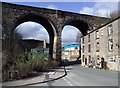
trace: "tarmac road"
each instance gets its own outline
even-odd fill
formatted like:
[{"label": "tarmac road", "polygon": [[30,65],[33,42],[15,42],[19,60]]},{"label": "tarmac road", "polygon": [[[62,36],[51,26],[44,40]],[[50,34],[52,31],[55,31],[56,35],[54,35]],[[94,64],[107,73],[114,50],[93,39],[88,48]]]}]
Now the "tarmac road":
[{"label": "tarmac road", "polygon": [[[31,86],[54,86],[52,87],[56,86],[118,86],[118,72],[112,71],[108,71],[101,69],[96,69],[83,67],[79,65],[71,65],[73,66],[68,66],[66,67],[67,71],[67,76],[64,77],[58,80],[52,81],[45,83],[33,85]],[[107,87],[109,88],[111,87]]]}]

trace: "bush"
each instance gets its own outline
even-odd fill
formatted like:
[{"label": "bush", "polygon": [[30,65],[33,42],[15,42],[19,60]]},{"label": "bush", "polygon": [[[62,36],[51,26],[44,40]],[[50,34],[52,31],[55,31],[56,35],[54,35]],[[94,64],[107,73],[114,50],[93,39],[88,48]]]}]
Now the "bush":
[{"label": "bush", "polygon": [[17,71],[18,69],[18,75],[19,77],[23,77],[27,76],[27,75],[31,70],[32,72],[31,66],[30,68],[30,64],[19,62],[18,64],[17,62],[16,69]]},{"label": "bush", "polygon": [[[26,77],[30,76],[34,76],[29,74],[35,73],[33,74],[38,74],[35,72],[40,72],[47,71],[51,69],[56,67],[58,64],[58,62],[54,60],[49,58],[49,54],[45,53],[37,53],[25,52],[19,55],[21,57],[17,59],[16,58],[15,64],[13,66],[7,65],[8,62],[5,56],[3,56],[4,59],[3,60],[4,64],[3,62],[3,67],[4,71],[3,69],[2,80],[4,81],[8,81],[12,79],[17,79]],[[9,76],[9,72],[12,72],[13,75],[12,78]]]},{"label": "bush", "polygon": [[96,66],[96,69],[102,69],[98,66]]},{"label": "bush", "polygon": [[49,62],[49,66],[52,68],[54,68],[59,65],[59,62],[58,62],[54,60],[50,60]]},{"label": "bush", "polygon": [[51,69],[56,67],[57,65],[58,67],[58,63],[56,61],[52,60],[48,61],[49,60],[42,60],[38,62],[40,63],[38,64],[34,67],[34,69],[35,71],[40,72],[47,71]]},{"label": "bush", "polygon": [[92,64],[87,67],[92,68],[93,68],[94,64],[93,66]]},{"label": "bush", "polygon": [[[54,60],[49,60],[44,58],[46,58],[45,54],[42,54],[39,55],[36,53],[32,54],[33,55],[30,54],[27,54],[27,55],[28,55],[28,59],[27,61],[25,57],[27,57],[25,56],[24,55],[25,55],[26,55],[26,54],[24,54],[23,55],[23,57],[21,58],[22,59],[17,62],[16,63],[15,70],[18,70],[18,73],[19,77],[22,77],[20,78],[25,77],[30,73],[35,72],[40,72],[47,71],[51,69],[56,67],[58,64],[59,63]],[[41,55],[41,58],[40,56]]]},{"label": "bush", "polygon": [[3,72],[2,75],[2,79],[3,83],[4,81],[8,81],[9,79],[8,73],[7,72]]},{"label": "bush", "polygon": [[10,68],[9,64],[8,60],[9,61],[8,57],[9,56],[5,55],[5,51],[2,55],[2,81],[6,81],[10,79],[9,78],[8,72]]}]

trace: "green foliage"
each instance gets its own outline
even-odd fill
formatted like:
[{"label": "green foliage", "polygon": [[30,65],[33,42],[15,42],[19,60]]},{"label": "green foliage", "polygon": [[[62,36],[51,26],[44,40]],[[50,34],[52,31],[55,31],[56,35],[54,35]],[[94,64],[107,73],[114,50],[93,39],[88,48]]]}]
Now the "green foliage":
[{"label": "green foliage", "polygon": [[98,66],[96,66],[96,69],[100,69],[100,67]]},{"label": "green foliage", "polygon": [[101,50],[97,49],[96,52],[99,52]]},{"label": "green foliage", "polygon": [[52,60],[48,60],[48,59],[45,53],[30,53],[26,52],[25,55],[24,53],[22,57],[16,64],[15,70],[18,70],[18,74],[20,78],[21,76],[21,78],[27,76],[27,74],[34,72],[40,72],[47,71],[52,68],[55,68],[58,64],[56,61]]},{"label": "green foliage", "polygon": [[26,74],[32,70],[30,67],[30,64],[25,63],[21,62],[17,63],[17,64],[15,69],[19,71],[18,72],[19,77],[24,77],[28,75]]},{"label": "green foliage", "polygon": [[4,72],[2,72],[2,81],[6,81],[10,79],[9,78],[8,73]]},{"label": "green foliage", "polygon": [[[54,65],[58,65],[55,62],[55,61],[50,60],[49,55],[48,53],[43,53],[43,51],[44,49],[41,50],[41,52],[30,52],[28,49],[26,53],[25,50],[26,52],[26,48],[25,46],[29,47],[27,48],[31,47],[32,43],[31,45],[28,44],[27,46],[27,43],[23,43],[22,38],[22,36],[16,31],[12,32],[14,31],[8,31],[8,29],[4,29],[3,32],[3,39],[2,43],[3,47],[1,48],[3,48],[2,63],[2,81],[7,81],[13,79],[14,79],[14,75],[14,74],[18,76],[15,76],[15,77],[19,77],[21,78],[28,75],[28,73],[34,72],[35,71],[37,72],[42,71],[46,71],[54,67],[56,66]],[[9,26],[11,25],[6,25]],[[4,23],[6,23],[5,21]],[[10,75],[11,74],[13,75]]]},{"label": "green foliage", "polygon": [[[10,70],[12,72],[18,71],[17,74],[16,78],[15,79],[26,77],[29,76],[27,75],[33,72],[40,72],[47,71],[51,69],[56,67],[58,64],[59,63],[54,60],[50,59],[48,54],[44,53],[39,53],[39,52],[37,53],[33,52],[35,53],[27,52],[26,52],[20,55],[21,56],[20,58],[16,60],[15,65],[13,66],[7,71],[4,70],[3,75],[3,81],[7,81],[11,79],[10,77],[9,79],[9,74]],[[4,64],[6,63],[5,61],[7,60],[4,60]],[[7,67],[3,67],[6,68],[7,70]],[[13,75],[15,74],[13,73],[12,73]],[[6,66],[5,64],[4,66]]]},{"label": "green foliage", "polygon": [[[52,68],[56,66],[57,64],[58,63],[52,60],[49,60],[52,58],[49,58],[49,54],[48,53],[44,53],[43,51],[44,49],[39,50],[39,52],[33,52],[27,51],[25,52],[23,48],[24,48],[24,44],[22,44],[21,35],[20,35],[17,33],[13,35],[11,34],[12,35],[5,34],[3,41],[3,48],[2,63],[3,61],[2,66],[2,81],[9,81],[7,80],[22,78],[28,76],[29,73],[36,72],[47,71]],[[11,74],[13,75],[10,75]],[[16,75],[18,76],[15,76]]]},{"label": "green foliage", "polygon": [[14,33],[10,32],[9,34],[6,30],[6,32],[3,32],[3,39],[2,43],[3,47],[2,45],[3,50],[2,55],[2,74],[3,78],[2,79],[3,81],[8,80],[9,80],[9,75],[8,75],[11,68],[15,65],[17,60],[21,57],[21,53],[23,52],[20,47],[20,43],[19,45],[20,41],[19,40],[21,37],[22,36],[15,31]]}]

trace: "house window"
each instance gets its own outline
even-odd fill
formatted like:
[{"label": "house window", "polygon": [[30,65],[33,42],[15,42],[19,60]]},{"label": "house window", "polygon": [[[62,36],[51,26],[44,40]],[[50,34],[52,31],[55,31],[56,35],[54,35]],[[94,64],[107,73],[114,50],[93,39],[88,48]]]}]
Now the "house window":
[{"label": "house window", "polygon": [[90,35],[88,35],[88,42],[90,42]]},{"label": "house window", "polygon": [[83,49],[83,54],[84,52],[84,45],[82,51]]},{"label": "house window", "polygon": [[91,62],[91,58],[90,54],[88,58],[89,62],[90,64]]},{"label": "house window", "polygon": [[99,60],[99,55],[97,55],[97,60]]},{"label": "house window", "polygon": [[75,47],[75,49],[78,49],[78,47]]},{"label": "house window", "polygon": [[108,49],[109,51],[113,50],[113,39],[109,39],[108,42]]},{"label": "house window", "polygon": [[99,52],[100,50],[100,46],[98,41],[96,44],[96,52]]},{"label": "house window", "polygon": [[108,30],[108,49],[109,51],[113,50],[113,40],[112,36],[113,32],[112,24],[110,24],[110,26],[109,24],[107,28]]},{"label": "house window", "polygon": [[91,51],[91,47],[89,43],[88,48],[88,52],[90,52]]},{"label": "house window", "polygon": [[115,59],[113,57],[109,57],[109,61],[111,62],[115,62]]},{"label": "house window", "polygon": [[102,37],[104,33],[103,32],[103,28],[101,31],[101,35]]},{"label": "house window", "polygon": [[83,63],[84,61],[84,54],[83,56]]},{"label": "house window", "polygon": [[100,62],[99,55],[97,55],[97,64],[101,63]]},{"label": "house window", "polygon": [[108,25],[107,30],[108,28],[108,36],[112,35],[113,31],[112,24]]},{"label": "house window", "polygon": [[84,44],[84,36],[82,39],[82,43]]},{"label": "house window", "polygon": [[99,31],[96,31],[96,39],[99,39]]}]

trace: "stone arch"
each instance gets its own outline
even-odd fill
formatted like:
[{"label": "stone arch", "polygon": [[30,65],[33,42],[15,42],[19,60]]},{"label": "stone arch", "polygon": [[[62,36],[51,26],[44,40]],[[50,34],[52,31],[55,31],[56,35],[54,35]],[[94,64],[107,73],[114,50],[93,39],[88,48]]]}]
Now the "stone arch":
[{"label": "stone arch", "polygon": [[89,24],[84,21],[80,20],[68,20],[70,21],[66,21],[63,26],[64,27],[66,25],[70,25],[75,27],[79,29],[79,31],[83,34],[81,35],[86,35],[87,34],[87,30],[90,30]]},{"label": "stone arch", "polygon": [[38,15],[33,13],[26,13],[28,14],[23,14],[16,18],[15,21],[15,27],[14,25],[15,28],[20,24],[27,21],[31,21],[36,22],[40,24],[46,28],[46,29],[49,33],[49,35],[51,31],[55,36],[56,34],[55,25],[53,21],[48,18],[48,17],[43,15],[42,13],[42,15]]},{"label": "stone arch", "polygon": [[[61,35],[64,27],[68,25],[78,28],[78,29],[82,33],[82,35],[86,35],[88,30],[90,30],[90,25],[86,22],[84,20],[71,19],[71,20],[67,20],[66,22],[64,22],[64,24],[62,26]],[[80,54],[81,50],[79,51]],[[82,47],[80,46],[80,48]],[[81,55],[81,54],[80,55]],[[81,56],[80,56],[81,57]]]},{"label": "stone arch", "polygon": [[[49,50],[50,48],[49,52],[51,59],[52,57],[53,51],[54,37],[56,34],[56,32],[54,24],[49,18],[43,15],[38,15],[31,13],[27,14],[23,14],[16,18],[15,20],[14,29],[19,25],[24,22],[30,21],[35,22],[40,24],[46,29],[48,33],[50,38],[50,41]],[[14,31],[13,29],[12,31]]]}]

